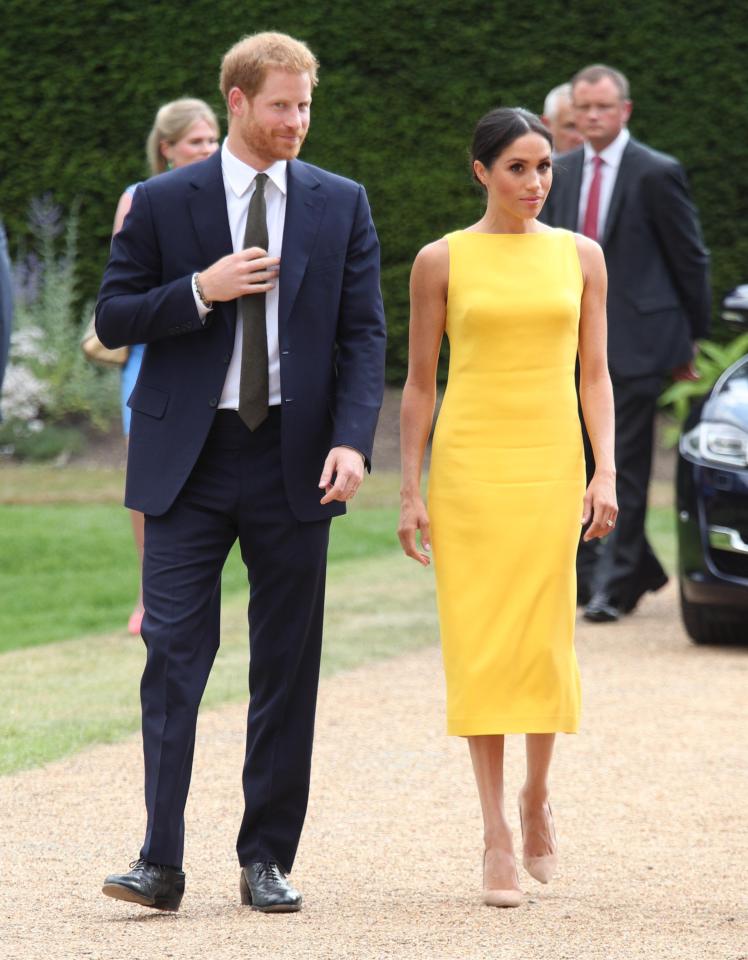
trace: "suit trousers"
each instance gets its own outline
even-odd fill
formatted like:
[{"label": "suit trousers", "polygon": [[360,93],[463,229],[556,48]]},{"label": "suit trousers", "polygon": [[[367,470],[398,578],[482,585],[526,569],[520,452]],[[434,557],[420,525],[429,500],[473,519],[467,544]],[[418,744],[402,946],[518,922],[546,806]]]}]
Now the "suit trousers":
[{"label": "suit trousers", "polygon": [[281,464],[279,408],[271,408],[269,418],[252,433],[234,412],[220,410],[193,471],[172,507],[162,516],[146,516],[143,580],[145,614],[142,631],[148,653],[141,684],[147,827],[141,856],[154,863],[181,867],[184,847],[184,811],[190,782],[198,708],[219,644],[214,604],[223,565],[237,536],[250,583],[249,628],[249,702],[243,782],[245,808],[236,844],[240,864],[273,860],[288,872],[293,865],[307,806],[321,646],[329,520],[301,523],[292,514],[284,492]]},{"label": "suit trousers", "polygon": [[615,450],[619,514],[615,528],[605,540],[594,578],[594,591],[604,593],[624,612],[631,611],[645,591],[663,586],[667,576],[646,537],[645,528],[648,489],[651,471],[654,439],[654,424],[657,400],[662,386],[662,377],[658,375],[631,379],[613,378],[615,413]]}]

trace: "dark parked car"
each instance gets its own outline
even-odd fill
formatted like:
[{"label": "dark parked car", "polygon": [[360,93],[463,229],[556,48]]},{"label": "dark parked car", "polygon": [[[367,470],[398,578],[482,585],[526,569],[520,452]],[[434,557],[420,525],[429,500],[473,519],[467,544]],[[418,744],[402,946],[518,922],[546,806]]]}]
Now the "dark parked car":
[{"label": "dark parked car", "polygon": [[[747,354],[724,372],[701,407],[693,411],[680,438],[677,476],[678,556],[682,616],[688,635],[697,643],[748,642],[748,358]],[[723,302],[723,318],[734,323],[748,321],[748,285],[734,291]]]}]

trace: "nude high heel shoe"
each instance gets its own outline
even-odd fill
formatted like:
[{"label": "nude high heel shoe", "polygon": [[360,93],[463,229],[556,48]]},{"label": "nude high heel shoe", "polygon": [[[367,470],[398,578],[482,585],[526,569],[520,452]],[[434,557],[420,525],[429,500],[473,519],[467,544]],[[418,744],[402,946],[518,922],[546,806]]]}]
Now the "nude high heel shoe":
[{"label": "nude high heel shoe", "polygon": [[524,841],[524,828],[523,824],[521,798],[518,802],[520,823],[523,842],[523,864],[527,872],[535,879],[541,883],[546,884],[551,880],[557,868],[558,860],[557,850],[558,846],[552,811],[549,803],[547,804],[553,848],[553,852],[547,855],[531,857],[526,852]]},{"label": "nude high heel shoe", "polygon": [[[523,892],[519,889],[490,889],[485,886],[485,868],[486,852],[484,849],[483,860],[483,901],[484,905],[505,908],[511,908],[520,906],[523,898]],[[515,865],[515,877],[518,887],[520,887]]]}]

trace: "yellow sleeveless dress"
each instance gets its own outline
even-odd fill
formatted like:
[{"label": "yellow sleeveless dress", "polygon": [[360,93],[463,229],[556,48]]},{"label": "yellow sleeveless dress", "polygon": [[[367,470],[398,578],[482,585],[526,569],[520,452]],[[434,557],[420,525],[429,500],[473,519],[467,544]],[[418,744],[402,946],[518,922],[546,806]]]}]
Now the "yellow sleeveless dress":
[{"label": "yellow sleeveless dress", "polygon": [[580,683],[574,643],[576,593],[575,564],[585,484],[584,459],[574,379],[583,278],[573,233],[559,229],[548,232],[516,235],[461,231],[449,234],[449,278],[446,327],[450,350],[448,382],[434,434],[428,498],[447,695],[447,733],[458,735],[577,732],[580,712]]}]

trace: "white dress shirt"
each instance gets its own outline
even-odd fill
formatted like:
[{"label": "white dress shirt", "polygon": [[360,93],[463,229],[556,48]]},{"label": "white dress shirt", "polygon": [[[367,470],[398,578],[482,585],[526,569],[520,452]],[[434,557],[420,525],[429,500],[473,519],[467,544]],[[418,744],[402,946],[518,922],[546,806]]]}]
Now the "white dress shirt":
[{"label": "white dress shirt", "polygon": [[[244,235],[249,206],[255,187],[256,170],[233,155],[224,140],[222,147],[222,169],[229,224],[234,253],[244,248]],[[283,239],[287,185],[287,161],[277,161],[264,171],[268,178],[265,187],[266,212],[268,233],[268,256],[280,257]],[[281,401],[278,325],[279,288],[277,282],[275,287],[265,294],[269,384],[269,405],[278,405]],[[238,410],[243,331],[238,312],[238,301],[234,301],[237,311],[234,347],[218,407],[222,409]],[[208,311],[197,295],[193,278],[193,292],[200,317],[204,318]]]},{"label": "white dress shirt", "polygon": [[[601,173],[600,198],[598,213],[597,236],[598,240],[603,236],[608,212],[615,183],[624,150],[630,138],[629,130],[624,127],[616,138],[598,154],[602,160]],[[578,215],[578,231],[582,232],[590,187],[594,171],[593,158],[597,155],[589,142],[584,142],[584,161],[582,182],[580,192]]]}]

